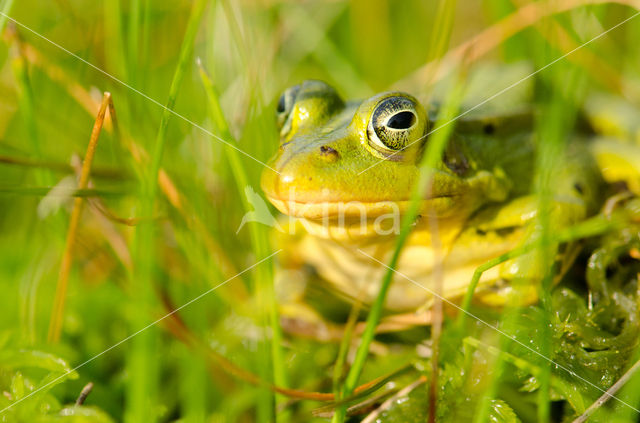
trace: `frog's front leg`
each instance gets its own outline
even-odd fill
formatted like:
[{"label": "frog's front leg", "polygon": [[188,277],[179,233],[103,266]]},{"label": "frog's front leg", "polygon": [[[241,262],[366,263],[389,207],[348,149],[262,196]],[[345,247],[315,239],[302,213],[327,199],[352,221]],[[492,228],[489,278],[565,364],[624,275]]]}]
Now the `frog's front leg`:
[{"label": "frog's front leg", "polygon": [[337,315],[344,318],[349,312],[349,306],[330,293],[328,285],[320,276],[315,268],[309,265],[306,255],[309,244],[304,226],[299,220],[284,217],[279,220],[281,230],[272,232],[272,245],[282,250],[278,257],[275,278],[275,286],[279,307],[279,312],[284,330],[295,336],[308,337],[323,341],[338,341],[342,338],[343,328],[329,319],[327,315],[333,317]]},{"label": "frog's front leg", "polygon": [[[532,242],[541,236],[540,215],[540,198],[534,194],[513,199],[508,204],[484,209],[471,220],[454,245],[449,260],[458,256],[464,256],[470,243],[475,243],[476,247],[472,251],[484,252],[494,249],[492,258]],[[510,301],[510,296],[522,305],[537,301],[539,283],[548,271],[549,263],[544,261],[542,248],[533,249],[484,272],[479,283],[479,288],[475,298],[483,303],[494,306],[501,306]],[[553,234],[584,219],[591,211],[593,201],[591,197],[597,190],[587,184],[583,175],[565,180],[563,191],[557,192],[550,200],[546,218],[547,232],[553,239]],[[552,253],[554,261],[560,262],[565,269],[575,258],[576,245],[554,246],[552,242],[550,248],[560,247]],[[488,260],[479,258],[471,261],[477,267]],[[456,253],[455,249],[466,248]]]},{"label": "frog's front leg", "polygon": [[272,244],[275,248],[279,248],[281,252],[278,256],[275,278],[275,287],[281,315],[287,317],[301,317],[312,320],[317,317],[315,311],[305,305],[304,298],[308,282],[312,276],[312,271],[306,267],[303,259],[299,253],[303,241],[302,232],[298,229],[298,221],[282,217],[279,221],[281,230],[272,232]]}]

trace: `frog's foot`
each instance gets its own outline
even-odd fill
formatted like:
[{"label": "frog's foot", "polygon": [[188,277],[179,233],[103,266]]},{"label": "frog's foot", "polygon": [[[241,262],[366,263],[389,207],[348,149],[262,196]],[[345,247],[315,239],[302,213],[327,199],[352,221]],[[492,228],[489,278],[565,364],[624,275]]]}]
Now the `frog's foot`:
[{"label": "frog's foot", "polygon": [[297,269],[286,269],[280,269],[276,274],[275,285],[281,323],[284,330],[288,333],[301,337],[305,337],[323,341],[333,341],[340,336],[340,329],[326,319],[306,301],[306,297],[309,279],[313,277],[308,270],[303,268]]},{"label": "frog's foot", "polygon": [[323,342],[340,342],[344,333],[344,328],[338,322],[346,319],[349,308],[338,298],[333,297],[322,288],[325,284],[320,280],[312,268],[304,266],[295,268],[280,268],[276,274],[275,283],[278,301],[281,324],[284,331],[297,337],[308,338]]},{"label": "frog's foot", "polygon": [[615,210],[624,205],[626,201],[634,197],[634,194],[630,191],[624,191],[613,195],[606,200],[602,209],[602,213],[607,217],[610,218]]},{"label": "frog's foot", "polygon": [[[309,306],[299,305],[284,305],[280,308],[281,316],[281,324],[284,331],[298,338],[307,338],[323,342],[340,342],[350,331],[353,337],[361,336],[366,326],[366,321],[359,321],[353,328],[349,328],[349,323],[341,324],[328,321]],[[401,332],[421,326],[429,326],[432,322],[432,315],[430,309],[417,312],[390,315],[382,318],[376,329],[376,334]]]},{"label": "frog's foot", "polygon": [[630,143],[624,143],[617,139],[613,139],[600,137],[590,142],[589,147],[605,179],[609,183],[614,183],[623,182],[629,190],[640,196],[640,146]]},{"label": "frog's foot", "polygon": [[[393,314],[383,318],[376,329],[377,333],[390,332],[395,332],[410,329],[417,326],[429,326],[432,322],[432,314],[431,310],[425,308],[421,308],[415,312],[397,314]],[[365,321],[358,325],[362,328],[360,330],[364,331],[364,327]]]},{"label": "frog's foot", "polygon": [[607,182],[612,183],[623,181],[634,194],[640,195],[640,111],[636,105],[624,98],[608,93],[596,93],[588,97],[585,106],[585,111],[592,127],[600,136],[589,143],[589,148]]},{"label": "frog's foot", "polygon": [[284,304],[280,306],[280,320],[283,330],[287,333],[298,338],[306,338],[324,342],[339,342],[343,335],[343,331],[340,326],[326,320],[315,310],[309,306],[304,304],[299,303],[297,304]]},{"label": "frog's foot", "polygon": [[[356,299],[347,300],[337,292],[319,291],[316,285],[326,285],[326,282],[313,280],[314,289],[308,289],[301,295],[296,297],[290,296],[288,302],[280,303],[279,310],[283,329],[287,332],[298,337],[304,337],[326,342],[339,342],[348,331],[352,331],[354,336],[359,336],[364,332],[366,325],[366,310],[362,310]],[[432,321],[431,309],[422,308],[415,311],[404,313],[394,313],[383,317],[376,328],[376,333],[390,333],[408,330],[418,326],[429,326]],[[349,330],[348,315],[355,312],[360,320]]]}]

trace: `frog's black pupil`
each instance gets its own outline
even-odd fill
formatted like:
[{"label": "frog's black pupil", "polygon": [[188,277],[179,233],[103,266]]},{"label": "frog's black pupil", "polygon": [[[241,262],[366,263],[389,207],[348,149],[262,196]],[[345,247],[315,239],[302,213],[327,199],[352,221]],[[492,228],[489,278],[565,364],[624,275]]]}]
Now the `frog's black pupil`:
[{"label": "frog's black pupil", "polygon": [[277,113],[283,113],[285,110],[285,96],[283,93],[278,100],[277,109]]},{"label": "frog's black pupil", "polygon": [[409,129],[414,125],[416,118],[413,112],[407,111],[403,111],[398,113],[397,113],[390,118],[387,123],[387,127],[394,129]]}]

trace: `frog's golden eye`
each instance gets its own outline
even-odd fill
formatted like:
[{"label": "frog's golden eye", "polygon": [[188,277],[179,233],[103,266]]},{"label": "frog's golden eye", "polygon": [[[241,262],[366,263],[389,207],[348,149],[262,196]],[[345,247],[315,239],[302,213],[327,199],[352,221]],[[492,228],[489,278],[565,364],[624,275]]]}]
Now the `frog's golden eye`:
[{"label": "frog's golden eye", "polygon": [[412,98],[403,96],[392,96],[384,99],[376,106],[372,113],[368,124],[367,133],[371,146],[377,150],[383,152],[394,152],[403,150],[423,136],[425,125],[424,118],[424,114],[419,112],[417,104]]},{"label": "frog's golden eye", "polygon": [[277,121],[279,129],[282,131],[287,122],[295,103],[296,99],[302,85],[296,85],[289,88],[283,92],[278,101],[277,108]]}]

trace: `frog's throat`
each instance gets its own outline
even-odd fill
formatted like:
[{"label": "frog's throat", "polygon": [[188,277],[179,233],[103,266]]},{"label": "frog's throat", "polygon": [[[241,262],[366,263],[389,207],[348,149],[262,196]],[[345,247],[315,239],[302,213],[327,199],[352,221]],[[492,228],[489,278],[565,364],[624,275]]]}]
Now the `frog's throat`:
[{"label": "frog's throat", "polygon": [[[342,202],[332,202],[328,201],[318,202],[300,202],[292,200],[284,200],[268,196],[269,201],[281,212],[293,217],[319,221],[339,221],[349,222],[399,218],[406,213],[411,204],[411,200],[365,202],[356,201]],[[453,206],[456,202],[456,195],[446,195],[420,200],[420,214],[442,217],[452,210]]]}]

